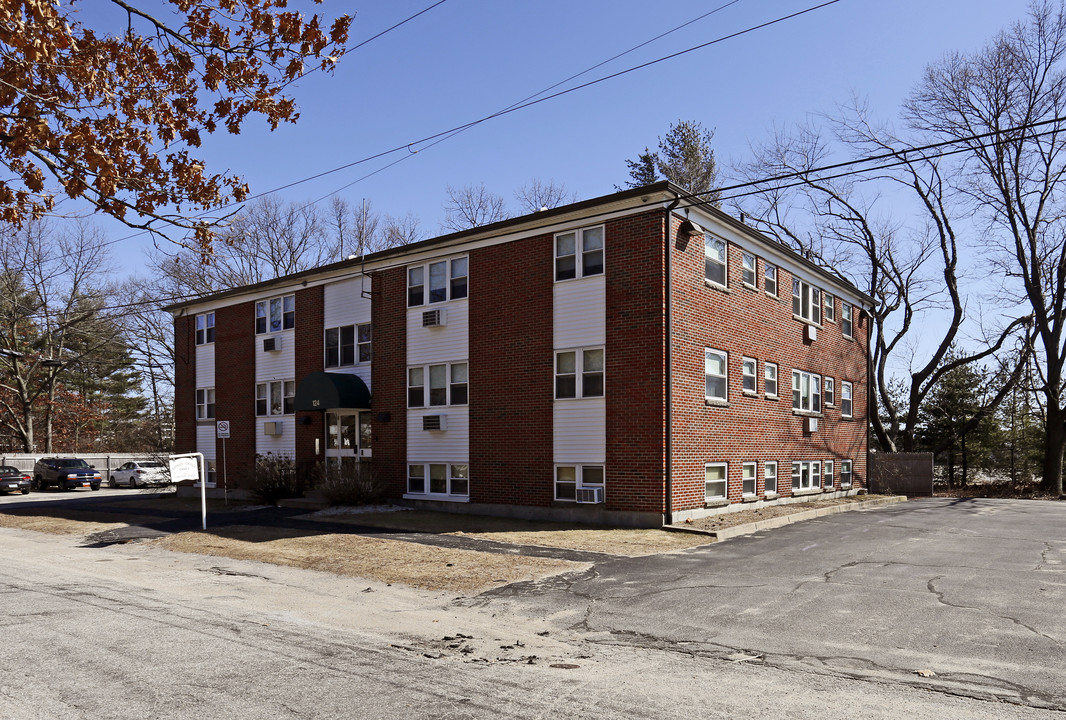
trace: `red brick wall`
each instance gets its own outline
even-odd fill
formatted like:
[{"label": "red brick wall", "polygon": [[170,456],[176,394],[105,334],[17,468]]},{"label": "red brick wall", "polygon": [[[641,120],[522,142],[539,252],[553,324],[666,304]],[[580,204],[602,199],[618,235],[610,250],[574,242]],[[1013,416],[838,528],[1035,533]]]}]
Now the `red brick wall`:
[{"label": "red brick wall", "polygon": [[179,453],[196,452],[195,389],[196,391],[194,316],[189,315],[174,318],[175,346],[175,389],[174,414],[176,427],[174,452]]},{"label": "red brick wall", "polygon": [[[247,487],[253,471],[256,445],[255,388],[255,366],[254,303],[246,302],[221,308],[216,311],[215,354],[216,418],[230,421],[231,435],[226,442],[226,472],[229,488]],[[223,479],[223,440],[217,440],[218,482],[221,487]]]},{"label": "red brick wall", "polygon": [[470,255],[469,333],[470,495],[471,502],[550,506],[554,499],[552,418],[553,392],[553,236],[542,235],[472,251]]},{"label": "red brick wall", "polygon": [[372,438],[373,467],[386,485],[388,495],[398,497],[406,490],[406,278],[406,270],[402,267],[374,273],[372,279],[373,354],[372,363]]},{"label": "red brick wall", "polygon": [[[297,290],[295,294],[295,379],[298,385],[308,374],[324,371],[324,290],[323,285]],[[324,431],[324,412],[297,412],[295,418],[295,448],[297,464],[304,470],[315,463],[324,459],[324,444],[322,440]],[[315,452],[315,439],[320,439],[319,453]]]},{"label": "red brick wall", "polygon": [[[854,487],[864,484],[866,473],[866,371],[865,350],[867,321],[860,322],[856,311],[855,341],[843,339],[840,326],[840,297],[836,298],[837,323],[824,322],[814,343],[803,340],[804,323],[792,317],[790,272],[778,268],[778,298],[768,297],[762,289],[764,257],[757,258],[758,291],[743,286],[741,248],[728,246],[729,292],[706,287],[703,236],[677,239],[674,255],[673,343],[674,391],[674,510],[704,507],[704,463],[729,462],[729,499],[737,503],[741,496],[741,463],[758,461],[758,494],[763,494],[763,462],[778,461],[778,494],[791,495],[791,461],[835,460],[834,483],[840,487],[840,459],[853,459]],[[803,417],[792,415],[791,372],[795,368],[835,379],[836,408],[825,408],[818,432],[805,434]],[[728,407],[709,407],[705,400],[704,350],[708,347],[728,352]],[[741,365],[744,356],[758,359],[758,398],[743,395]],[[765,361],[778,363],[778,401],[765,398],[763,374]],[[839,396],[842,379],[853,382],[854,420],[841,419]]]},{"label": "red brick wall", "polygon": [[664,212],[656,212],[608,222],[605,227],[606,317],[605,377],[606,389],[606,438],[605,494],[607,510],[664,512],[665,504],[665,296]]}]

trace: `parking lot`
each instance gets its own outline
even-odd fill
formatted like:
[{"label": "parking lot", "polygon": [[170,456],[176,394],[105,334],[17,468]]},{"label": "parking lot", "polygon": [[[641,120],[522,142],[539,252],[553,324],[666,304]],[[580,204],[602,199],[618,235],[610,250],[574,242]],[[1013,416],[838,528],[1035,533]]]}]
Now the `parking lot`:
[{"label": "parking lot", "polygon": [[53,487],[42,491],[32,492],[26,495],[15,492],[11,493],[0,494],[0,511],[6,506],[27,503],[87,503],[104,500],[110,501],[119,498],[142,497],[174,492],[173,487],[154,487],[130,489],[126,488],[109,488],[105,480],[98,492],[85,488],[67,491],[59,491]]}]

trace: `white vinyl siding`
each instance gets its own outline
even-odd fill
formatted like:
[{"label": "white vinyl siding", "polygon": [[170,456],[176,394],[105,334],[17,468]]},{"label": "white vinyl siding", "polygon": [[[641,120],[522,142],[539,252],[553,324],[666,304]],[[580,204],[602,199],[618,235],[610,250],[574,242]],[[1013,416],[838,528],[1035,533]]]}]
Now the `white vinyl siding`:
[{"label": "white vinyl siding", "polygon": [[[350,325],[355,326],[356,360],[359,352],[358,326],[365,325],[369,327],[371,320],[371,300],[369,296],[370,278],[357,277],[326,284],[323,289],[324,297],[323,328],[333,328]],[[371,391],[371,362],[357,362],[353,365],[343,365],[328,368],[328,372],[355,375],[361,378]],[[369,328],[372,340],[373,328]]]},{"label": "white vinyl siding", "polygon": [[554,459],[556,463],[574,464],[581,463],[603,464],[606,457],[606,402],[604,398],[590,398],[579,402],[558,402],[554,404],[553,415],[553,437]]},{"label": "white vinyl siding", "polygon": [[468,328],[469,306],[468,302],[454,302],[441,309],[446,313],[446,325],[439,327],[423,327],[423,313],[428,309],[423,307],[410,308],[407,312],[407,364],[418,365],[463,360],[469,357],[469,341]]},{"label": "white vinyl siding", "polygon": [[553,347],[557,349],[586,346],[603,346],[606,342],[606,277],[601,275],[578,283],[555,283],[553,293]]}]

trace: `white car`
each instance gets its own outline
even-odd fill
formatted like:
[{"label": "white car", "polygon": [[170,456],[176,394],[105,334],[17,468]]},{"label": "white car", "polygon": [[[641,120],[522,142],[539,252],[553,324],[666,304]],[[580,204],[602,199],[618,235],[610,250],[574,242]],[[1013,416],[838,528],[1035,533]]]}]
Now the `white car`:
[{"label": "white car", "polygon": [[122,485],[132,488],[154,484],[167,484],[171,483],[169,469],[164,463],[156,461],[140,461],[138,462],[127,462],[111,472],[109,486],[113,488]]}]

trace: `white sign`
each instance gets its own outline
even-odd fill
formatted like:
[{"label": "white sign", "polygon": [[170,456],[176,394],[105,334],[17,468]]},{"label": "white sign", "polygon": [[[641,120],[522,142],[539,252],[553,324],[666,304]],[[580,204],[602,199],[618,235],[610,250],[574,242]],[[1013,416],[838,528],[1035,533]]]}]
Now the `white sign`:
[{"label": "white sign", "polygon": [[230,425],[229,421],[217,421],[216,426],[217,434],[217,438],[222,439],[226,439],[230,437]]},{"label": "white sign", "polygon": [[196,458],[192,457],[170,458],[170,470],[172,482],[180,482],[186,480],[200,481],[199,467]]}]

